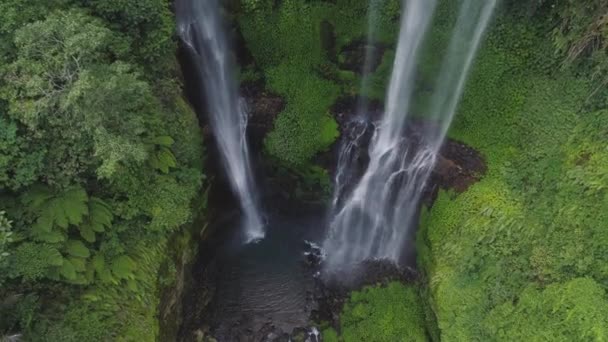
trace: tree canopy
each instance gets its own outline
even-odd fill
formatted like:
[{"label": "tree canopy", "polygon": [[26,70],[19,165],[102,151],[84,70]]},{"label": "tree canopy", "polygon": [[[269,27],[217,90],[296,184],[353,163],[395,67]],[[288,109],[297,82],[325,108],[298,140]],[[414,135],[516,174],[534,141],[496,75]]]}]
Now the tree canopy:
[{"label": "tree canopy", "polygon": [[[171,233],[192,219],[192,203],[198,196],[203,177],[201,166],[202,150],[197,118],[181,97],[174,62],[173,21],[167,0],[137,2],[125,1],[7,1],[0,4],[0,34],[2,38],[0,68],[0,223],[0,301],[17,298],[0,307],[0,333],[22,332],[29,341],[44,340],[48,334],[64,341],[103,340],[117,334],[137,340],[153,332],[157,323],[148,305],[156,300],[157,273],[166,257],[162,252]],[[133,317],[123,320],[112,314],[123,310],[126,304]],[[131,331],[135,318],[147,328]]]}]

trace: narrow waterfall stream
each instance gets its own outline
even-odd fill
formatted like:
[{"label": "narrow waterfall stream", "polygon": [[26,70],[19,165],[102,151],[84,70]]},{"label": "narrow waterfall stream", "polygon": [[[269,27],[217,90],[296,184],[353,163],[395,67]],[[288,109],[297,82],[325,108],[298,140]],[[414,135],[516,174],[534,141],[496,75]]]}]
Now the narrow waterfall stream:
[{"label": "narrow waterfall stream", "polygon": [[[406,0],[395,61],[386,101],[386,107],[383,119],[374,125],[375,132],[369,146],[369,163],[358,181],[352,177],[345,177],[347,170],[357,168],[351,163],[358,158],[353,155],[353,144],[357,146],[364,135],[358,134],[346,136],[347,141],[343,141],[338,168],[331,221],[324,247],[328,254],[326,265],[329,270],[348,268],[366,259],[387,259],[398,263],[403,253],[403,248],[417,214],[420,200],[439,151],[456,110],[469,70],[497,1],[485,1],[467,0],[463,1],[434,91],[431,108],[423,114],[434,124],[418,126],[416,131],[407,130],[408,119],[411,115],[411,100],[414,95],[414,84],[417,60],[424,37],[432,18],[436,2],[425,0]],[[349,186],[343,183],[354,181],[357,185]]]},{"label": "narrow waterfall stream", "polygon": [[226,34],[224,30],[218,0],[197,1],[193,0],[179,0],[176,5],[177,9],[178,29],[181,38],[188,47],[197,62],[198,72],[205,91],[202,95],[206,98],[209,121],[231,185],[239,200],[243,215],[244,236],[246,243],[264,238],[264,224],[257,197],[258,192],[253,179],[248,146],[246,136],[246,130],[248,117],[244,102],[239,95],[237,85],[232,72],[234,65]]}]

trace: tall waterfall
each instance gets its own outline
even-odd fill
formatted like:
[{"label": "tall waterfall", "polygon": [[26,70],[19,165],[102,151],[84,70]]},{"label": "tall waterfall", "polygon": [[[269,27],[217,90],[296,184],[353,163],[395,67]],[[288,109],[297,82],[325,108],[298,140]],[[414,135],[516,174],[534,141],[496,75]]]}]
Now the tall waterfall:
[{"label": "tall waterfall", "polygon": [[[361,145],[362,134],[353,134],[350,141],[343,142],[336,180],[333,215],[324,247],[327,252],[327,266],[331,269],[350,266],[367,259],[385,259],[398,262],[417,211],[422,194],[461,97],[468,73],[496,4],[497,0],[463,0],[460,11],[436,84],[431,106],[424,115],[436,124],[424,125],[416,132],[406,131],[407,120],[410,115],[416,71],[416,64],[425,35],[431,21],[436,4],[436,0],[405,0],[395,60],[387,94],[385,112],[381,121],[375,124],[375,130],[368,149],[369,163],[363,174],[350,190],[343,182],[353,181],[353,177],[345,178],[343,168],[353,168],[353,145]],[[417,144],[410,143],[415,139]]]},{"label": "tall waterfall", "polygon": [[344,132],[348,132],[349,136],[341,138],[340,145],[340,149],[334,181],[335,190],[331,210],[331,215],[334,215],[339,208],[342,197],[347,191],[347,187],[352,184],[358,175],[356,173],[360,149],[369,142],[368,131],[371,125],[367,117],[367,113],[369,109],[369,100],[365,94],[368,92],[370,83],[370,76],[372,69],[372,61],[374,57],[375,51],[373,44],[375,40],[376,28],[375,23],[378,18],[379,7],[384,0],[370,0],[368,9],[367,28],[367,42],[365,45],[365,52],[364,63],[361,74],[360,93],[364,95],[358,98],[355,118],[348,123]]},{"label": "tall waterfall", "polygon": [[200,78],[204,85],[204,92],[209,114],[209,122],[216,140],[223,164],[227,172],[233,191],[237,194],[243,213],[243,221],[246,241],[253,241],[264,237],[264,227],[256,197],[257,191],[253,179],[246,136],[247,113],[244,101],[240,98],[237,85],[232,73],[233,63],[227,37],[223,27],[221,11],[217,0],[178,0],[177,7],[178,31],[182,40],[189,48],[197,62]]}]

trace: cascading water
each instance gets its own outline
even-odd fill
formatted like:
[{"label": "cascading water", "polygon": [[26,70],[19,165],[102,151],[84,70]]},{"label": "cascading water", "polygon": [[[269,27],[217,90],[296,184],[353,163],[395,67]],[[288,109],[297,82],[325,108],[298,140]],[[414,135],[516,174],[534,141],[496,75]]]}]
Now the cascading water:
[{"label": "cascading water", "polygon": [[256,198],[257,191],[253,180],[246,137],[247,114],[244,102],[239,96],[237,86],[232,73],[233,65],[227,38],[222,25],[220,7],[217,0],[179,0],[177,4],[178,31],[182,40],[189,48],[198,65],[200,78],[204,85],[210,124],[217,142],[224,166],[228,174],[233,190],[238,196],[244,217],[245,238],[248,242],[264,238],[264,226]]},{"label": "cascading water", "polygon": [[[327,264],[330,268],[341,265],[345,265],[370,258],[383,258],[388,243],[396,238],[397,232],[394,226],[389,224],[390,214],[397,212],[390,210],[388,200],[390,187],[387,183],[393,174],[398,174],[401,169],[398,164],[403,164],[402,155],[397,150],[401,137],[401,131],[406,119],[402,112],[404,108],[408,109],[414,78],[416,57],[434,12],[435,0],[408,0],[402,17],[399,38],[387,100],[387,108],[382,123],[375,133],[371,143],[369,152],[370,160],[367,169],[354,189],[342,201],[334,201],[339,207],[334,212],[328,237],[323,245],[328,254]],[[342,198],[343,194],[336,194],[336,198]],[[340,167],[349,167],[349,165],[340,165]],[[401,203],[394,203],[395,207]],[[392,177],[393,181],[398,179]]]},{"label": "cascading water", "polygon": [[[416,132],[406,131],[407,120],[411,110],[410,102],[413,95],[416,60],[436,4],[435,0],[406,0],[394,65],[387,96],[384,117],[376,126],[369,148],[369,165],[352,190],[342,183],[346,180],[337,178],[333,215],[324,248],[327,252],[326,264],[329,269],[348,268],[366,259],[387,259],[398,263],[410,228],[416,215],[420,199],[435,162],[437,154],[444,140],[464,88],[465,81],[484,32],[498,0],[464,0],[454,30],[438,79],[431,106],[426,116],[436,124],[423,126]],[[343,144],[340,168],[350,168],[349,161],[357,159],[352,156],[352,142]],[[337,176],[343,175],[344,171],[338,169]]]},{"label": "cascading water", "polygon": [[344,132],[347,132],[348,136],[343,136],[340,142],[340,151],[334,181],[335,187],[334,196],[331,209],[331,215],[334,216],[339,210],[343,195],[347,193],[347,187],[353,183],[360,176],[355,172],[360,168],[356,165],[360,163],[360,150],[369,143],[369,136],[368,131],[374,127],[368,118],[369,105],[369,101],[366,95],[369,89],[370,77],[372,69],[372,61],[374,57],[375,51],[373,44],[375,40],[376,28],[375,23],[378,17],[379,7],[383,1],[379,0],[370,0],[368,9],[367,28],[367,41],[365,45],[365,53],[360,91],[364,95],[359,97],[357,101],[357,110],[355,118],[349,121]]}]

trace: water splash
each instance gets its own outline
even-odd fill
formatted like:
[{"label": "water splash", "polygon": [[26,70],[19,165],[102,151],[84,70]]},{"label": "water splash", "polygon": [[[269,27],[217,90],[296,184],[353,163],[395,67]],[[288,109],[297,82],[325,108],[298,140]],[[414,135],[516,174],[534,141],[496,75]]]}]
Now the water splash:
[{"label": "water splash", "polygon": [[224,166],[228,174],[233,191],[237,194],[243,214],[243,222],[246,242],[258,240],[264,237],[264,226],[256,197],[257,191],[253,180],[248,147],[246,139],[247,113],[244,102],[239,96],[236,82],[232,74],[233,64],[227,37],[224,31],[220,7],[217,0],[182,0],[177,2],[177,11],[178,31],[181,38],[197,61],[198,71],[204,86],[210,125],[217,142]]},{"label": "water splash", "polygon": [[[498,0],[463,0],[452,38],[445,56],[427,117],[437,124],[420,126],[417,132],[406,131],[413,93],[416,62],[422,42],[431,20],[436,4],[435,0],[406,0],[394,65],[386,100],[386,108],[383,119],[377,124],[369,148],[369,164],[353,189],[345,193],[344,179],[337,178],[333,214],[328,235],[323,247],[328,253],[327,264],[328,269],[347,268],[366,259],[387,259],[398,263],[427,181],[430,176],[439,150],[445,138],[464,88],[467,76],[486,28]],[[340,159],[346,160],[338,168],[353,167],[349,162],[356,159],[349,148],[354,142],[345,142]],[[337,176],[345,172],[338,169]]]}]

